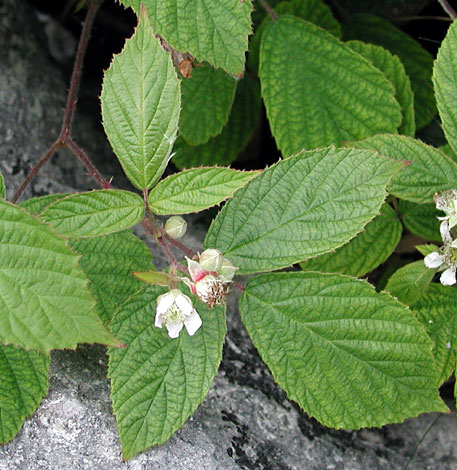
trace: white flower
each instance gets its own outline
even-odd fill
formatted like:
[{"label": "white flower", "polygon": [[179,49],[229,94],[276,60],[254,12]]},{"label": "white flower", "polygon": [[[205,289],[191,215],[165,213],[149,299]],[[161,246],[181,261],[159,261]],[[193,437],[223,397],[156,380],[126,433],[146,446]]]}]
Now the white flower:
[{"label": "white flower", "polygon": [[439,252],[433,252],[427,255],[424,259],[424,263],[428,268],[435,269],[444,270],[440,278],[440,282],[444,285],[451,285],[456,284],[457,256],[457,248],[455,245],[456,242],[452,240],[447,219],[441,223],[440,228],[441,235],[444,243]]},{"label": "white flower", "polygon": [[447,216],[443,217],[438,217],[439,220],[447,221],[450,229],[457,225],[457,190],[448,190],[441,193],[442,194],[435,193],[434,200],[436,204],[436,208],[445,212]]},{"label": "white flower", "polygon": [[155,320],[155,326],[161,329],[164,324],[167,327],[168,335],[172,338],[177,338],[184,325],[190,337],[199,329],[202,324],[201,318],[193,307],[191,299],[185,295],[178,289],[174,289],[162,295],[157,298],[157,304]]}]

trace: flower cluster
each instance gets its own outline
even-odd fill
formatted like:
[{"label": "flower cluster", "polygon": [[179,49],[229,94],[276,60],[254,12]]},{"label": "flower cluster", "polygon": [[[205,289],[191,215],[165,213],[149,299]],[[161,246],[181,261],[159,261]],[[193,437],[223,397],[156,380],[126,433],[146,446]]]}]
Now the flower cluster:
[{"label": "flower cluster", "polygon": [[216,249],[207,249],[200,255],[198,261],[187,258],[187,262],[191,281],[187,278],[182,279],[189,287],[192,293],[197,295],[202,302],[206,304],[211,308],[216,305],[225,303],[225,297],[228,291],[228,285],[232,280],[236,272],[237,268]]},{"label": "flower cluster", "polygon": [[440,230],[443,241],[443,245],[438,252],[432,252],[424,258],[425,265],[429,268],[442,270],[443,272],[440,278],[440,282],[444,285],[452,285],[456,284],[457,259],[457,239],[453,240],[451,232],[452,228],[457,225],[457,190],[445,191],[439,195],[435,194],[434,199],[437,208],[445,212],[446,217],[438,217],[441,221]]},{"label": "flower cluster", "polygon": [[[228,285],[232,280],[238,268],[236,267],[216,249],[208,249],[198,256],[198,261],[187,258],[189,273],[191,278],[181,278],[188,286],[193,294],[197,295],[199,299],[211,308],[225,302],[225,297],[228,291]],[[160,328],[166,326],[170,338],[177,338],[184,326],[191,337],[202,325],[202,320],[193,306],[190,298],[178,289],[172,289],[171,291],[158,297],[155,321],[155,326]]]}]

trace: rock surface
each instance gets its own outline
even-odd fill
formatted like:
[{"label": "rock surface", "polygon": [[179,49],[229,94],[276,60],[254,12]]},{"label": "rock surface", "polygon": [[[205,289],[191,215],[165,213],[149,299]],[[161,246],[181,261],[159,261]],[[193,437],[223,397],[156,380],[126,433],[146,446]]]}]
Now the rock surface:
[{"label": "rock surface", "polygon": [[[10,443],[0,448],[0,470],[156,470],[168,468],[179,470],[398,470],[406,467],[422,470],[449,470],[457,468],[457,431],[455,415],[425,415],[402,424],[358,431],[335,431],[323,427],[300,411],[274,383],[270,374],[258,356],[240,322],[235,298],[232,294],[227,309],[229,331],[221,369],[208,396],[192,418],[163,446],[150,449],[123,464],[109,397],[109,387],[106,377],[106,357],[104,347],[82,345],[77,351],[55,351],[52,356],[50,392],[32,418],[27,420],[18,436]],[[48,58],[44,40],[30,9],[23,1],[5,0],[0,7],[0,130],[2,137],[0,167],[5,176],[9,197],[28,171],[28,164],[36,161],[58,132],[66,85],[59,72]],[[64,159],[59,156],[32,186],[28,195],[82,189],[93,186],[73,158]],[[203,237],[202,222],[196,217],[190,218],[191,228],[186,242],[197,249]],[[162,255],[155,250],[157,265],[163,265]],[[103,135],[85,136],[89,140],[103,140]]]}]

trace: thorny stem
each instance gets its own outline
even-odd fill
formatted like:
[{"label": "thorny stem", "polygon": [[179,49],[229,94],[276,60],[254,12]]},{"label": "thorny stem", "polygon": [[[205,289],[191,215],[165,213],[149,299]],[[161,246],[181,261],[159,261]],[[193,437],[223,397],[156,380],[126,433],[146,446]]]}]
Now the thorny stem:
[{"label": "thorny stem", "polygon": [[278,20],[278,16],[271,7],[266,0],[258,0],[258,1],[272,19],[274,21]]},{"label": "thorny stem", "polygon": [[59,135],[54,142],[38,162],[31,170],[21,185],[16,191],[12,199],[12,203],[16,203],[27,187],[38,173],[42,166],[62,147],[66,147],[76,155],[83,163],[89,172],[103,188],[109,188],[110,182],[105,180],[97,170],[87,155],[83,152],[81,148],[74,143],[70,136],[70,130],[73,117],[75,112],[83,62],[95,17],[100,1],[94,0],[90,3],[81,34],[69,87],[62,125]]},{"label": "thorny stem", "polygon": [[68,149],[74,153],[83,164],[88,172],[89,175],[94,177],[94,178],[103,189],[109,189],[111,181],[106,181],[101,175],[92,162],[86,154],[83,149],[76,144],[70,136],[68,136],[65,141],[65,144]]},{"label": "thorny stem", "polygon": [[162,235],[167,241],[175,246],[185,253],[191,258],[195,255],[194,254],[193,250],[184,245],[183,243],[178,241],[179,240],[174,239],[168,235],[165,231],[162,231]]},{"label": "thorny stem", "polygon": [[449,3],[448,0],[438,0],[443,9],[453,21],[455,19],[457,15],[455,11]]}]

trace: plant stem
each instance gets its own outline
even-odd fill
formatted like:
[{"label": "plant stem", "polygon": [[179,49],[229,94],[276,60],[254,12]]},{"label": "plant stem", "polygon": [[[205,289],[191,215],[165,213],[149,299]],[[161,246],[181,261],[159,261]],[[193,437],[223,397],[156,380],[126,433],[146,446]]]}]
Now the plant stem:
[{"label": "plant stem", "polygon": [[38,173],[41,168],[54,154],[58,150],[63,147],[67,147],[71,151],[79,158],[88,170],[89,174],[93,176],[102,188],[109,188],[110,182],[105,180],[97,170],[89,158],[80,147],[76,145],[70,136],[70,130],[73,117],[75,112],[83,62],[95,17],[97,11],[100,4],[100,0],[93,0],[90,3],[79,41],[68,92],[62,125],[59,135],[35,166],[31,170],[21,185],[16,191],[12,199],[12,203],[16,203],[27,187]]},{"label": "plant stem", "polygon": [[108,181],[104,179],[95,166],[86,154],[82,148],[77,145],[69,135],[65,138],[65,145],[72,153],[76,155],[79,160],[83,163],[87,170],[89,175],[93,177],[99,184],[103,189],[109,189],[111,181]]},{"label": "plant stem", "polygon": [[443,9],[453,21],[455,19],[457,15],[455,11],[449,3],[448,0],[438,0]]},{"label": "plant stem", "polygon": [[63,121],[60,135],[65,138],[69,133],[76,106],[84,58],[89,40],[91,31],[99,5],[98,2],[91,2],[89,6],[85,21],[82,29],[70,82],[69,92],[68,92]]},{"label": "plant stem", "polygon": [[48,150],[39,161],[31,170],[21,185],[16,191],[11,201],[14,205],[19,198],[44,164],[53,156],[55,152],[63,146],[62,141],[58,138],[51,146]]},{"label": "plant stem", "polygon": [[274,21],[278,20],[278,16],[271,7],[266,0],[258,0],[258,1],[272,19]]},{"label": "plant stem", "polygon": [[175,246],[185,253],[191,258],[195,255],[194,254],[193,250],[189,248],[181,242],[169,236],[166,232],[162,230],[162,235],[167,241]]},{"label": "plant stem", "polygon": [[451,22],[452,20],[451,18],[444,16],[412,16],[408,17],[398,17],[391,20],[396,23],[400,23],[412,21],[431,20]]}]

